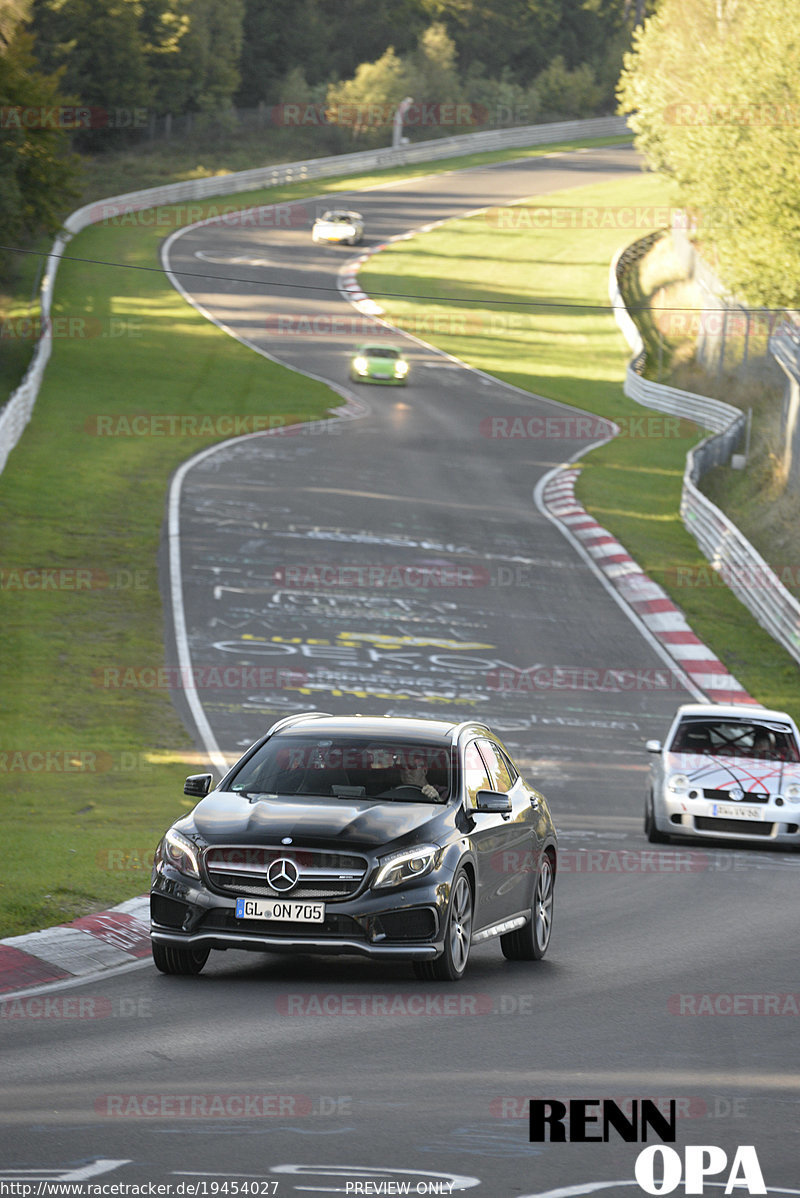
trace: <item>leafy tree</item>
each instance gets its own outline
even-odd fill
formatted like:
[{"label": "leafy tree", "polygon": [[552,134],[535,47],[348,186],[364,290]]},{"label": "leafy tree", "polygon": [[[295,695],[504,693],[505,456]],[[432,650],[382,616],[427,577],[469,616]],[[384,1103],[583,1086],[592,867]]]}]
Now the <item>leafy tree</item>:
[{"label": "leafy tree", "polygon": [[230,108],[240,81],[238,63],[242,47],[244,7],[243,0],[185,0],[183,10],[188,17],[188,26],[180,41],[179,51],[182,66],[188,68],[190,83],[187,106],[195,110],[218,116]]},{"label": "leafy tree", "polygon": [[391,127],[393,111],[403,98],[408,95],[411,82],[410,72],[407,64],[397,56],[392,46],[375,62],[360,64],[352,80],[331,85],[328,90],[327,99],[330,121],[351,128],[355,136]]},{"label": "leafy tree", "polygon": [[160,113],[182,113],[189,107],[192,84],[191,66],[183,52],[183,43],[192,23],[184,0],[139,0],[139,30],[150,88],[150,106]]},{"label": "leafy tree", "polygon": [[229,110],[240,80],[238,64],[241,53],[244,0],[68,0],[33,0],[31,25],[36,35],[37,54],[45,69],[63,68],[65,83],[85,104],[109,115],[109,125],[88,138],[81,134],[81,146],[99,150],[127,136],[147,112],[201,112],[217,117]]},{"label": "leafy tree", "polygon": [[800,303],[800,35],[794,12],[779,0],[666,0],[637,33],[632,52],[627,56],[619,90],[621,110],[629,113],[639,146],[652,166],[674,178],[681,200],[696,213],[700,236],[715,248],[719,270],[728,285],[757,305],[797,307]]},{"label": "leafy tree", "polygon": [[150,99],[146,64],[138,26],[139,10],[134,0],[70,0],[69,4],[56,0],[33,0],[30,27],[35,36],[36,55],[45,71],[62,70],[64,87],[79,98],[81,105],[92,108],[91,131],[80,133],[76,143],[82,148],[103,149],[128,139],[131,129],[146,110]]},{"label": "leafy tree", "polygon": [[550,115],[567,118],[588,115],[596,110],[603,96],[591,65],[584,63],[571,70],[567,66],[562,56],[558,55],[536,78],[535,85],[541,110]]},{"label": "leafy tree", "polygon": [[[69,123],[71,101],[62,94],[59,75],[43,75],[33,55],[33,38],[19,27],[0,39],[0,108],[4,111],[0,132],[0,239],[4,245],[15,245],[42,232],[53,233],[60,227],[65,203],[77,197],[78,161],[68,150],[69,134],[64,125]],[[7,275],[13,272],[14,255],[0,255],[0,270]]]},{"label": "leafy tree", "polygon": [[464,79],[464,94],[475,107],[476,112],[485,112],[487,126],[498,127],[535,123],[540,114],[541,101],[536,85],[523,86],[515,81],[510,68],[504,67],[497,79],[488,79],[480,64],[475,63],[466,71]]},{"label": "leafy tree", "polygon": [[419,36],[417,48],[403,59],[407,71],[408,93],[417,101],[443,104],[455,102],[462,98],[463,88],[457,67],[456,47],[442,22],[433,24]]},{"label": "leafy tree", "polygon": [[297,103],[308,102],[309,91],[297,91],[290,95],[280,95],[283,80],[295,69],[303,71],[303,79],[318,80],[321,74],[327,85],[332,73],[326,48],[326,33],[320,22],[319,7],[315,0],[245,0],[243,23],[243,41],[240,65],[241,82],[236,103],[253,108],[261,101],[276,103],[279,99]]},{"label": "leafy tree", "polygon": [[0,46],[8,47],[16,29],[27,20],[29,9],[29,0],[0,0]]}]

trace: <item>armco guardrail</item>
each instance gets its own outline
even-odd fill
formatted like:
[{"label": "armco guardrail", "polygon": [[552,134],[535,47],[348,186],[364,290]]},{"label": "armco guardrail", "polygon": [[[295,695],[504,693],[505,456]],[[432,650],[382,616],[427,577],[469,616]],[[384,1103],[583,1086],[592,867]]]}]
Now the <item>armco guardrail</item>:
[{"label": "armco guardrail", "polygon": [[609,292],[617,322],[634,355],[628,366],[623,390],[626,396],[645,406],[691,420],[712,430],[712,434],[688,452],[683,480],[680,514],[685,526],[695,538],[712,567],[759,622],[796,660],[800,663],[800,605],[781,583],[777,575],[728,517],[699,490],[697,483],[707,470],[728,461],[743,429],[745,417],[740,410],[721,401],[672,388],[644,379],[638,371],[643,365],[644,346],[640,333],[624,305],[619,284],[619,272],[638,254],[636,245],[615,256],[610,269]]},{"label": "armco guardrail", "polygon": [[370,169],[380,169],[499,149],[511,149],[583,138],[617,136],[629,132],[625,117],[598,118],[467,134],[390,148],[385,148],[266,167],[209,178],[192,180],[115,196],[77,209],[64,221],[64,234],[57,237],[47,262],[41,290],[41,320],[43,331],[24,379],[0,411],[0,473],[30,418],[52,348],[52,336],[49,321],[52,295],[59,260],[69,239],[83,229],[114,214],[137,211],[164,205],[241,193],[284,183],[333,177]]}]

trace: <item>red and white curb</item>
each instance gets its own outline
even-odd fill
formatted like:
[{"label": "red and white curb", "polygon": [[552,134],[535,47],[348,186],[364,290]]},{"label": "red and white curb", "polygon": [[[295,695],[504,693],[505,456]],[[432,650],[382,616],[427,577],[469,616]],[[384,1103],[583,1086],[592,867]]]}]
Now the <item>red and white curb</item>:
[{"label": "red and white curb", "polygon": [[619,542],[575,500],[574,489],[580,470],[574,467],[566,467],[554,472],[545,479],[539,496],[546,511],[583,550],[584,555],[610,584],[655,640],[709,702],[758,704],[724,665],[691,629],[682,611],[659,585],[647,576]]},{"label": "red and white curb", "polygon": [[107,911],[82,917],[71,923],[0,940],[0,998],[32,988],[87,977],[133,963],[150,955],[149,920],[149,896],[139,896]]}]

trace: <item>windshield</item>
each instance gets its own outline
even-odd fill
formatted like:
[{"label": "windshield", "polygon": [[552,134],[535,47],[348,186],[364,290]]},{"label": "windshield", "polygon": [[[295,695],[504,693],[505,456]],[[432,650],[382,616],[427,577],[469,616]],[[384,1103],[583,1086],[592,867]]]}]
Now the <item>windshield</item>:
[{"label": "windshield", "polygon": [[363,349],[362,353],[368,357],[396,359],[399,355],[399,351],[395,349],[381,346],[370,346]]},{"label": "windshield", "polygon": [[736,756],[797,763],[800,759],[796,742],[791,729],[785,725],[752,721],[694,720],[681,722],[677,729],[671,745],[671,752],[697,754],[705,756]]},{"label": "windshield", "polygon": [[450,747],[446,745],[389,738],[325,737],[286,732],[270,738],[237,772],[227,786],[229,790],[247,794],[328,796],[336,798],[415,802],[445,802],[451,793]]}]

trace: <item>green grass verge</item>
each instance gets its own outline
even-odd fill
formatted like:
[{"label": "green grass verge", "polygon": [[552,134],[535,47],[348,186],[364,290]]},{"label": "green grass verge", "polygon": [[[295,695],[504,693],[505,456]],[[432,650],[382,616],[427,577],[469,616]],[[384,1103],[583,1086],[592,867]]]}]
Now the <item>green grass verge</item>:
[{"label": "green grass verge", "polygon": [[693,628],[757,700],[800,716],[800,669],[758,624],[727,588],[721,586],[680,519],[679,506],[686,452],[700,437],[693,425],[671,421],[624,398],[621,385],[629,353],[608,309],[608,267],[615,251],[648,231],[644,221],[632,229],[620,227],[629,209],[643,216],[648,208],[670,206],[666,184],[651,175],[636,179],[543,196],[507,228],[491,214],[458,221],[390,247],[370,260],[359,274],[364,289],[371,295],[389,292],[415,297],[382,301],[388,318],[465,361],[518,386],[620,422],[624,435],[584,457],[577,495],[588,510],[624,544],[645,571],[662,585],[686,614]]},{"label": "green grass verge", "polygon": [[[6,935],[66,919],[145,890],[150,869],[146,851],[181,808],[182,780],[195,760],[187,734],[164,691],[110,688],[102,684],[107,668],[153,669],[163,665],[163,619],[155,563],[169,475],[189,455],[223,436],[95,435],[98,430],[119,428],[115,418],[137,414],[210,416],[241,415],[279,420],[283,413],[315,418],[342,401],[326,387],[269,362],[220,332],[183,301],[161,274],[64,261],[59,272],[54,317],[90,335],[57,339],[32,421],[0,477],[0,579],[0,780],[5,861],[0,888],[0,933]],[[134,266],[155,264],[160,232],[139,227],[90,229],[70,244],[75,255]]]},{"label": "green grass verge", "polygon": [[[163,611],[155,569],[169,476],[181,462],[218,437],[96,436],[97,417],[170,414],[318,417],[341,400],[329,389],[270,363],[216,329],[182,300],[160,273],[135,267],[156,267],[159,241],[180,220],[196,220],[223,208],[280,202],[490,161],[546,154],[565,147],[546,146],[348,177],[302,183],[215,199],[205,204],[160,209],[158,225],[143,217],[89,229],[70,242],[69,255],[87,260],[61,262],[52,313],[58,334],[31,422],[0,478],[0,808],[6,857],[0,881],[0,936],[12,935],[73,918],[146,891],[153,847],[166,825],[191,802],[182,796],[183,778],[202,764],[165,691],[98,686],[109,667],[154,671],[163,664]],[[30,254],[23,269],[32,276],[39,259]]]}]

